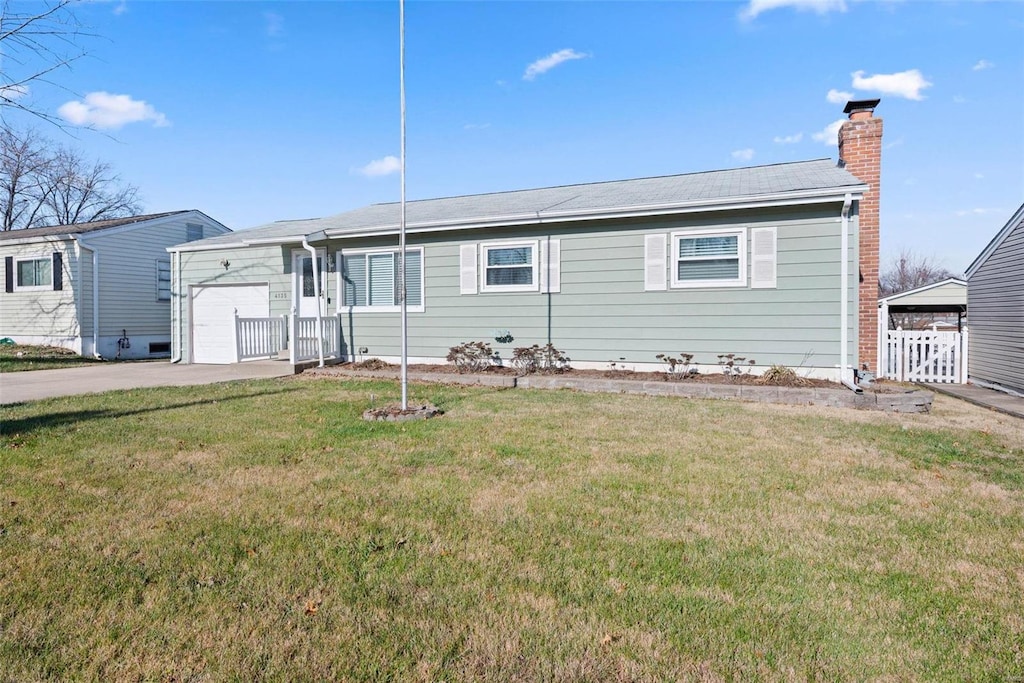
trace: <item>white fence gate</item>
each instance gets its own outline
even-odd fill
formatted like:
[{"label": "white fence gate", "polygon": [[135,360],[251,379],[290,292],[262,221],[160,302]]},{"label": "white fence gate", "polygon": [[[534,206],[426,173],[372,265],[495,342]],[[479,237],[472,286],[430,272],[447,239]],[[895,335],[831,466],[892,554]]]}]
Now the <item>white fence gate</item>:
[{"label": "white fence gate", "polygon": [[956,332],[951,331],[909,330],[888,330],[886,363],[883,369],[885,378],[910,382],[967,383],[967,371],[968,331]]}]

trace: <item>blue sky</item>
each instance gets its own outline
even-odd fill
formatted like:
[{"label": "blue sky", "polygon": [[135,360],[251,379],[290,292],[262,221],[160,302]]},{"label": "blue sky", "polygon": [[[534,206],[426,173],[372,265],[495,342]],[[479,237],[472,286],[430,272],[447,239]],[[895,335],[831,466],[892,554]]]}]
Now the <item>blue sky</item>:
[{"label": "blue sky", "polygon": [[[440,2],[409,0],[407,10],[408,197],[414,199],[838,157],[833,132],[848,96],[883,99],[876,113],[885,120],[882,201],[883,262],[905,248],[934,258],[953,271],[963,271],[1024,200],[1024,4],[1015,2],[948,2],[829,0],[755,0],[751,2]],[[36,128],[112,165],[140,189],[147,212],[196,207],[237,230],[277,220],[327,215],[400,197],[395,160],[399,153],[398,4],[394,2],[205,2],[113,0],[83,3],[77,14],[95,37],[84,41],[89,55],[53,78],[62,88],[36,84],[26,98],[67,121],[70,135],[37,123]]]}]

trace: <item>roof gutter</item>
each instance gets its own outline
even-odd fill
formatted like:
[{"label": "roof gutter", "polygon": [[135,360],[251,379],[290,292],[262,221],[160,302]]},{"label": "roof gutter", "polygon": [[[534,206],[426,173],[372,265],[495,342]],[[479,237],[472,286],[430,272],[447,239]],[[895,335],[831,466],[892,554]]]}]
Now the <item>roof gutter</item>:
[{"label": "roof gutter", "polygon": [[[841,202],[847,198],[860,199],[867,185],[858,185],[843,193],[836,193],[833,189],[826,193],[818,191],[780,194],[757,197],[741,197],[725,201],[718,199],[656,205],[625,207],[614,207],[592,212],[565,211],[561,212],[536,212],[490,217],[467,221],[436,221],[417,223],[409,228],[410,232],[420,233],[453,230],[463,230],[495,227],[533,225],[594,220],[637,218],[688,213],[810,204]],[[320,232],[327,237],[363,237],[396,234],[399,229],[398,223],[358,230],[334,229],[326,228]]]}]

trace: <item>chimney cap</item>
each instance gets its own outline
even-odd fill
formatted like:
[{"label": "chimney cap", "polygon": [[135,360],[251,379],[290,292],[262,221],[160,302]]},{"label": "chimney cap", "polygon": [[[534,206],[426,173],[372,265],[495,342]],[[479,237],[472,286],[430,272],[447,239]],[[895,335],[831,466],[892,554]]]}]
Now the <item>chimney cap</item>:
[{"label": "chimney cap", "polygon": [[844,109],[844,113],[849,114],[861,111],[866,111],[873,112],[876,106],[880,103],[880,99],[873,99],[869,100],[852,100],[847,103]]}]

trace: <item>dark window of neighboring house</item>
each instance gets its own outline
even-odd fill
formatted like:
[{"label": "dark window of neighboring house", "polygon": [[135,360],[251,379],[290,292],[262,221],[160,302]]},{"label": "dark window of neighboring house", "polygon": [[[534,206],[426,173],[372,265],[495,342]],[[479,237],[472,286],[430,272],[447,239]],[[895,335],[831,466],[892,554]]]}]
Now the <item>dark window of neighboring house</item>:
[{"label": "dark window of neighboring house", "polygon": [[203,226],[198,224],[186,224],[186,241],[189,242],[203,239],[204,235]]},{"label": "dark window of neighboring house", "polygon": [[169,301],[171,297],[170,295],[171,289],[171,281],[170,260],[159,260],[156,262],[157,290],[157,301]]},{"label": "dark window of neighboring house", "polygon": [[52,267],[53,260],[50,256],[45,258],[25,259],[16,261],[16,289],[49,289],[53,286]]}]

